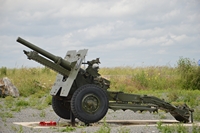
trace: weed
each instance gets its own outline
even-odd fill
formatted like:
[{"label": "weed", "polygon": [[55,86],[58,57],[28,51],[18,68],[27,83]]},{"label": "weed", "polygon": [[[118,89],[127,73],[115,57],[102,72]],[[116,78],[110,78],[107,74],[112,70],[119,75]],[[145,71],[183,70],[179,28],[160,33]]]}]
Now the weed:
[{"label": "weed", "polygon": [[170,91],[168,95],[168,99],[170,102],[175,101],[180,97],[178,92],[176,90],[174,91]]},{"label": "weed", "polygon": [[51,105],[51,95],[44,94],[43,97],[39,98],[38,99],[37,94],[32,95],[30,96],[28,101],[30,106],[37,109],[41,110],[44,109],[50,105]]},{"label": "weed", "polygon": [[76,130],[77,129],[71,126],[66,126],[65,128],[60,130],[62,132],[71,132]]},{"label": "weed", "polygon": [[141,73],[136,74],[135,79],[144,87],[148,87],[148,82],[147,73],[143,70],[142,69]]},{"label": "weed", "polygon": [[[45,68],[29,68],[21,67],[23,68],[15,69],[17,68],[11,69],[7,69],[6,72],[8,77],[12,77],[13,84],[19,89],[20,95],[21,96],[27,97],[33,94],[37,94],[38,91],[41,91],[45,93],[45,94],[49,93],[49,87],[50,89],[53,84],[52,81],[54,81],[56,73],[49,69]],[[0,75],[0,77],[3,77],[3,75]],[[3,71],[3,69],[0,70]]]},{"label": "weed", "polygon": [[200,109],[195,109],[193,115],[195,116],[193,116],[195,121],[200,121]]},{"label": "weed", "polygon": [[40,104],[34,107],[37,108],[35,109],[42,110],[44,109],[48,106],[45,104]]},{"label": "weed", "polygon": [[157,122],[157,129],[162,133],[174,133],[175,132],[174,129],[167,125],[165,126],[163,126],[162,122]]},{"label": "weed", "polygon": [[21,124],[19,127],[19,129],[17,133],[23,133],[23,128]]},{"label": "weed", "polygon": [[3,105],[0,104],[0,110],[3,110]]},{"label": "weed", "polygon": [[125,127],[120,127],[120,129],[118,129],[118,133],[130,133],[130,129],[129,129]]},{"label": "weed", "polygon": [[198,124],[193,124],[192,127],[192,133],[199,133],[200,131],[200,126],[196,125]]},{"label": "weed", "polygon": [[0,117],[3,118],[13,118],[13,114],[9,112],[0,112]]},{"label": "weed", "polygon": [[82,131],[81,129],[81,133],[88,133],[86,131]]},{"label": "weed", "polygon": [[[157,129],[162,133],[175,133],[173,132],[178,133],[188,133],[189,132],[189,128],[185,126],[181,123],[174,125],[171,126],[167,125],[163,125],[162,122],[157,122]],[[197,125],[193,124],[192,129],[192,133],[199,133],[200,129]]]},{"label": "weed", "polygon": [[32,116],[35,117],[36,116],[33,112]]},{"label": "weed", "polygon": [[11,128],[13,131],[17,132],[18,128],[17,130],[17,127],[12,125]]},{"label": "weed", "polygon": [[45,102],[47,105],[51,105],[52,101],[52,96],[50,95],[48,95],[45,100]]},{"label": "weed", "polygon": [[30,104],[26,101],[24,100],[20,100],[16,102],[16,106],[28,106]]},{"label": "weed", "polygon": [[41,132],[43,130],[39,129],[38,128],[37,132]]},{"label": "weed", "polygon": [[32,107],[36,106],[40,104],[39,102],[39,98],[35,97],[35,95],[31,95],[29,98],[29,105]]},{"label": "weed", "polygon": [[21,107],[15,107],[11,109],[11,111],[20,112],[21,111]]},{"label": "weed", "polygon": [[46,115],[45,111],[43,109],[40,114],[40,117],[45,117]]},{"label": "weed", "polygon": [[185,89],[191,89],[195,90],[196,89],[200,90],[200,67],[198,67],[195,61],[188,58],[183,58],[181,57],[177,63],[178,65],[178,72],[180,73],[181,77],[181,78],[180,82],[182,83],[182,87]]},{"label": "weed", "polygon": [[7,108],[11,108],[14,104],[15,103],[15,99],[11,96],[7,96],[5,99],[5,104]]},{"label": "weed", "polygon": [[159,113],[160,120],[161,119],[166,119],[167,117],[166,118],[166,114],[162,113]]},{"label": "weed", "polygon": [[162,126],[162,122],[160,121],[158,122],[157,123],[157,129],[161,130]]},{"label": "weed", "polygon": [[177,124],[176,127],[176,131],[179,133],[188,133],[188,131],[186,127],[182,124]]},{"label": "weed", "polygon": [[0,72],[2,73],[0,75],[2,76],[6,76],[7,74],[7,68],[5,67],[1,67]]},{"label": "weed", "polygon": [[19,128],[15,126],[11,126],[11,128],[14,132],[19,133],[23,133],[24,132],[23,129],[22,125],[20,125]]},{"label": "weed", "polygon": [[0,112],[0,115],[2,119],[3,122],[6,122],[6,118],[1,116],[3,116]]},{"label": "weed", "polygon": [[103,125],[100,127],[101,128],[94,133],[110,133],[111,129],[108,124],[107,122],[106,124],[106,118],[103,119]]},{"label": "weed", "polygon": [[3,115],[8,118],[13,118],[13,114],[9,112],[7,112]]}]

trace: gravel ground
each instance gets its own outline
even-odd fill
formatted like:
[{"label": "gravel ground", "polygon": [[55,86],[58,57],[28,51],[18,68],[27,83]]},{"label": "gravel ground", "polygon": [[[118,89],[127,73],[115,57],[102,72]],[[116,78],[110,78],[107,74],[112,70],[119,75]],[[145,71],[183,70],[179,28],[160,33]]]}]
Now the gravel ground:
[{"label": "gravel ground", "polygon": [[[13,124],[13,122],[30,122],[51,121],[58,121],[59,117],[55,114],[51,106],[50,106],[44,110],[40,110],[29,108],[23,109],[19,112],[12,112],[13,116],[13,118],[8,118],[4,119],[0,118],[0,133],[14,133],[18,132],[31,133],[41,132],[42,133],[48,133],[61,132],[61,128],[62,129],[66,128],[64,126],[60,127],[52,128],[34,128]],[[164,117],[165,119],[174,120],[174,119],[170,114],[162,112],[154,114],[150,114],[149,112],[138,113],[134,113],[134,112],[129,110],[123,111],[122,110],[116,111],[109,110],[107,114],[105,119],[106,121],[113,120],[143,120],[158,120]],[[109,122],[107,122],[109,127],[111,128],[111,133],[115,133],[124,131],[125,132],[126,130],[132,133],[157,133],[159,132],[156,126],[147,126],[150,124],[146,123],[142,126],[137,124],[129,124],[128,122],[124,121],[123,123]],[[89,133],[94,132],[98,130],[103,126],[104,122],[97,122],[99,123],[92,124],[88,126],[82,126],[76,127],[74,132],[79,133]],[[60,119],[59,123],[61,125],[69,123],[69,121],[68,120]],[[81,121],[80,123],[76,118],[76,123],[77,121],[79,125],[81,125]]]}]

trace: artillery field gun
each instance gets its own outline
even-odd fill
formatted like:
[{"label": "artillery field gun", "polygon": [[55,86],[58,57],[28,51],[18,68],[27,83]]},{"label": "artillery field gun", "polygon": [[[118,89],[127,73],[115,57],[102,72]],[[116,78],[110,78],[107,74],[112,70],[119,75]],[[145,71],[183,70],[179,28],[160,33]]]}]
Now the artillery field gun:
[{"label": "artillery field gun", "polygon": [[[64,119],[70,119],[73,123],[77,117],[81,121],[87,124],[97,122],[103,118],[107,114],[108,109],[117,110],[121,109],[124,110],[141,111],[157,112],[159,108],[160,109],[170,113],[175,119],[181,122],[185,123],[190,122],[190,115],[191,117],[191,122],[193,122],[192,114],[193,110],[186,105],[176,107],[158,98],[151,96],[143,95],[145,96],[134,94],[129,94],[121,92],[113,92],[108,90],[110,86],[110,81],[102,77],[98,72],[99,68],[94,66],[94,64],[100,64],[99,58],[95,59],[91,61],[83,62],[88,50],[86,49],[81,50],[77,51],[76,50],[68,51],[64,59],[60,57],[54,55],[42,49],[19,37],[16,41],[34,50],[29,52],[24,50],[24,52],[30,60],[34,60],[39,63],[59,73],[58,74],[55,82],[50,92],[52,96],[52,107],[56,114],[60,117]],[[86,69],[82,69],[81,66],[83,63],[88,65]]]}]

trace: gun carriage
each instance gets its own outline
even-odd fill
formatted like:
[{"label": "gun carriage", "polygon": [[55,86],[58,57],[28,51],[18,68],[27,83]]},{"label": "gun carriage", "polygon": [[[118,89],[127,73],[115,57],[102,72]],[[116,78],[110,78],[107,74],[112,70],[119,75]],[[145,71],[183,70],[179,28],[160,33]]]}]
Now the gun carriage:
[{"label": "gun carriage", "polygon": [[[68,51],[64,59],[60,57],[54,55],[19,37],[16,41],[33,50],[29,52],[24,50],[24,54],[27,54],[28,59],[33,60],[57,72],[56,80],[50,92],[52,96],[52,107],[55,113],[60,117],[64,119],[71,119],[72,123],[77,117],[81,121],[87,124],[97,122],[103,118],[107,114],[108,109],[117,110],[131,110],[135,112],[138,111],[143,111],[156,112],[160,109],[170,113],[176,120],[186,123],[190,121],[190,115],[191,117],[191,123],[193,120],[192,116],[193,110],[186,105],[179,106],[177,107],[165,101],[153,96],[131,94],[120,92],[115,92],[109,91],[110,81],[102,77],[98,72],[99,67],[95,67],[95,64],[100,64],[99,57],[91,61],[83,62],[88,50],[84,49],[78,51],[74,50]],[[81,68],[81,64],[88,64],[86,69]]]}]

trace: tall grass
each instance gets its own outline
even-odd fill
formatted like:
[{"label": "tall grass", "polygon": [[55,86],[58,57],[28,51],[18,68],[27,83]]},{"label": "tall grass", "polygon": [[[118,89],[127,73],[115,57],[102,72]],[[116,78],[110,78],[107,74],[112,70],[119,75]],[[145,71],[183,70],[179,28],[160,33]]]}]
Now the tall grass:
[{"label": "tall grass", "polygon": [[[180,58],[177,63],[177,67],[162,66],[158,67],[157,66],[145,67],[126,67],[104,68],[100,68],[100,73],[111,81],[111,90],[121,91],[132,92],[139,90],[159,90],[176,89],[200,90],[200,67],[196,65],[194,61],[187,58]],[[55,79],[56,73],[48,68],[44,67],[45,68],[28,68],[24,67],[17,69],[16,68],[12,69],[7,69],[5,66],[0,69],[0,78],[7,76],[7,77],[11,79],[14,84],[18,87],[22,96],[28,96],[36,93],[39,91],[48,91],[53,84]]]},{"label": "tall grass", "polygon": [[[0,78],[7,76],[12,82],[19,90],[20,94],[20,96],[28,97],[29,96],[37,93],[40,92],[38,95],[41,93],[44,93],[49,92],[50,89],[53,84],[55,79],[56,73],[48,68],[44,67],[45,68],[28,68],[24,67],[17,69],[16,68],[12,69],[8,69],[4,67],[3,66],[0,70],[1,70]],[[6,72],[6,75],[5,74]]]},{"label": "tall grass", "polygon": [[157,90],[178,89],[199,90],[200,90],[200,68],[195,61],[191,60],[187,58],[180,58],[177,63],[177,67],[162,66],[158,67],[157,66],[145,67],[138,67],[134,68],[130,67],[125,67],[105,68],[101,68],[100,73],[105,77],[110,79],[112,83],[111,85],[111,89],[114,90],[121,90],[129,92],[132,92],[136,90]]},{"label": "tall grass", "polygon": [[196,89],[200,90],[200,66],[198,66],[196,62],[193,60],[188,59],[190,58],[180,58],[178,62],[178,70],[181,77],[181,79],[180,83],[181,83],[183,88],[186,89],[190,89],[194,90]]},{"label": "tall grass", "polygon": [[129,92],[133,92],[139,90],[161,90],[172,89],[172,88],[176,89],[180,89],[181,87],[181,85],[179,83],[180,77],[178,73],[176,68],[167,67],[167,66],[160,67],[156,67],[152,66],[153,67],[143,67],[133,68],[129,67],[111,68],[102,68],[100,71],[101,74],[105,77],[110,79],[112,83],[111,86],[111,90],[113,90],[120,91],[118,90]]},{"label": "tall grass", "polygon": [[[100,72],[103,77],[108,78],[111,82],[110,89],[116,91],[121,91],[130,93],[134,93],[138,91],[145,90],[151,90],[155,91],[160,90],[180,90],[184,89],[191,90],[200,90],[200,68],[194,61],[187,58],[180,58],[177,63],[177,67],[162,66],[158,67],[157,66],[145,67],[125,67],[105,68],[101,68],[99,72]],[[48,68],[44,67],[45,68],[28,68],[24,67],[17,69],[16,68],[12,69],[7,69],[5,66],[0,69],[0,78],[7,76],[9,78],[10,78],[14,85],[19,89],[20,95],[26,97],[35,94],[39,97],[42,97],[43,93],[47,93],[50,89],[54,82],[56,75],[56,73]]]}]

